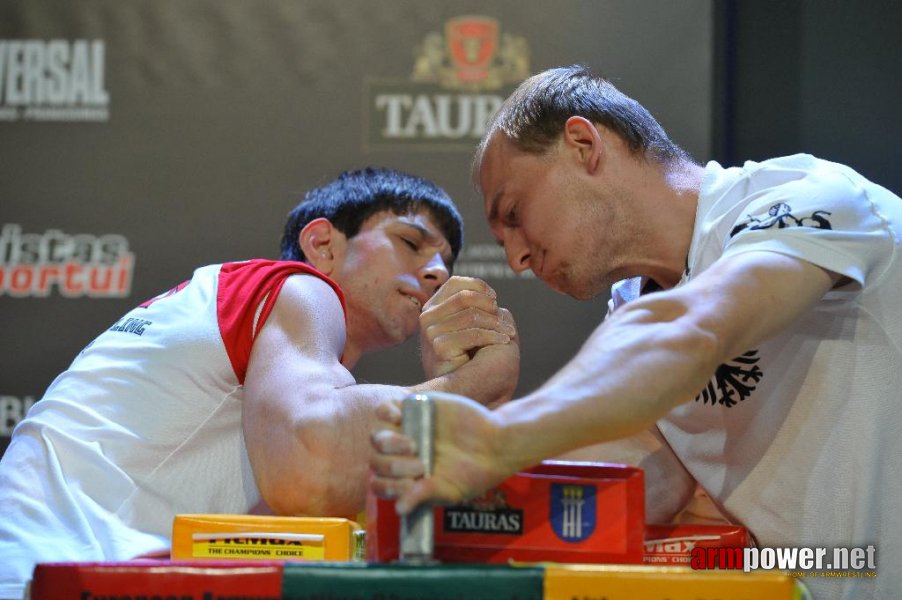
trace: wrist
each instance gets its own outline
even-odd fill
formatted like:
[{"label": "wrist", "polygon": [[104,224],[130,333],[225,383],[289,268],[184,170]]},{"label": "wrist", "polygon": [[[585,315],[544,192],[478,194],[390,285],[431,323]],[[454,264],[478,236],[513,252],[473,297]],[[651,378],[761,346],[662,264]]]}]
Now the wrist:
[{"label": "wrist", "polygon": [[514,474],[537,464],[545,457],[542,453],[540,446],[542,435],[531,430],[531,422],[527,419],[522,419],[522,408],[517,406],[521,401],[512,401],[501,406],[492,411],[493,421],[493,429],[492,441],[496,454],[501,460],[509,474]]},{"label": "wrist", "polygon": [[498,402],[500,395],[496,390],[488,388],[484,379],[479,377],[479,372],[472,367],[472,361],[459,367],[410,388],[414,392],[425,392],[432,391],[452,393],[470,398],[483,405]]}]

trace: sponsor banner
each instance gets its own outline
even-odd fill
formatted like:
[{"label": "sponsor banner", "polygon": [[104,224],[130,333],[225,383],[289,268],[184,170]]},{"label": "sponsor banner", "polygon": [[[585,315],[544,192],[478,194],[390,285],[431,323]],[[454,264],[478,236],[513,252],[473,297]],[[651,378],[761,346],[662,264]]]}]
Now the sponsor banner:
[{"label": "sponsor banner", "polygon": [[0,294],[16,298],[33,297],[46,297],[55,293],[67,298],[87,296],[93,298],[121,298],[130,295],[135,258],[125,237],[118,234],[95,235],[91,234],[68,234],[56,229],[50,229],[41,234],[23,232],[19,224],[4,224],[0,230]]},{"label": "sponsor banner", "polygon": [[445,532],[523,535],[524,512],[521,508],[511,507],[503,491],[499,489],[490,489],[465,504],[445,507],[443,513],[442,525]]},{"label": "sponsor banner", "polygon": [[477,243],[470,243],[462,249],[457,261],[454,266],[454,274],[464,276],[490,280],[509,279],[535,279],[535,274],[530,270],[516,272],[511,269],[506,258],[505,250],[496,243]]},{"label": "sponsor banner", "polygon": [[645,550],[643,560],[645,564],[670,565],[688,565],[692,557],[692,553],[695,548],[732,548],[748,546],[748,532],[744,527],[736,525],[686,524],[647,524],[645,532]]},{"label": "sponsor banner", "polygon": [[366,125],[365,146],[371,150],[387,148],[410,147],[441,150],[472,150],[485,132],[486,124],[518,83],[530,75],[528,46],[526,38],[501,31],[499,20],[487,16],[471,15],[446,20],[443,32],[429,32],[415,51],[415,59],[409,81],[370,78],[365,84]]},{"label": "sponsor banner", "polygon": [[267,559],[282,559],[286,558],[314,560],[321,560],[325,558],[324,535],[275,533],[267,532],[244,532],[240,533],[193,534],[193,556],[201,558],[234,558],[249,557]]},{"label": "sponsor banner", "polygon": [[[101,0],[77,7],[48,0],[10,0],[0,3],[0,163],[3,167],[0,207],[0,316],[9,343],[0,359],[0,395],[17,398],[3,407],[10,429],[30,396],[36,399],[87,343],[112,325],[126,335],[138,335],[153,324],[118,319],[140,301],[173,287],[201,265],[253,258],[275,258],[286,214],[306,191],[345,170],[370,165],[398,168],[436,181],[455,199],[466,223],[466,241],[454,273],[486,279],[518,321],[522,340],[519,394],[539,386],[573,355],[605,311],[604,298],[582,304],[547,288],[529,272],[514,273],[488,231],[482,209],[469,181],[472,151],[497,107],[520,80],[546,67],[579,61],[617,78],[628,91],[648,102],[673,134],[698,157],[709,156],[711,1],[694,0],[676,7],[654,5],[658,20],[648,23],[648,6],[624,0],[608,3],[582,2],[565,11],[546,3],[489,0],[470,13],[451,3],[426,0],[415,7],[400,0],[382,0],[377,10],[305,0],[273,0],[265,5],[197,0],[174,3]],[[423,379],[416,339],[399,347],[365,356],[353,371],[359,381],[411,385]],[[658,66],[667,61],[679,66],[661,79]],[[641,41],[629,33],[639,27],[646,33]],[[0,435],[0,453],[8,439]]]},{"label": "sponsor banner", "polygon": [[0,436],[10,436],[16,425],[22,420],[36,400],[33,396],[18,397],[10,395],[0,395]]},{"label": "sponsor banner", "polygon": [[386,146],[424,146],[435,149],[459,149],[471,151],[485,132],[486,124],[503,102],[507,94],[471,93],[451,93],[437,85],[427,84],[411,84],[372,80],[367,82],[367,96],[371,108],[367,144],[371,150]]},{"label": "sponsor banner", "polygon": [[109,120],[110,97],[105,84],[106,47],[104,40],[90,39],[63,40],[0,39],[0,121],[46,121],[99,122]]},{"label": "sponsor banner", "polygon": [[363,530],[356,522],[340,518],[290,517],[230,514],[178,514],[173,520],[171,554],[173,559],[210,559],[339,560],[346,561],[354,559],[361,552],[359,536]]}]

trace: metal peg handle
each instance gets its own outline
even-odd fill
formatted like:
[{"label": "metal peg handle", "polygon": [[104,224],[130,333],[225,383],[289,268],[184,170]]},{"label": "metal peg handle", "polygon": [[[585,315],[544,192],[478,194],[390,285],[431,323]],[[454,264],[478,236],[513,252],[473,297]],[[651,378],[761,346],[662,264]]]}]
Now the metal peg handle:
[{"label": "metal peg handle", "polygon": [[[435,401],[427,394],[412,394],[405,397],[402,402],[402,432],[415,441],[418,455],[425,467],[425,475],[431,475],[433,466],[435,423]],[[400,533],[400,560],[408,562],[432,562],[434,547],[434,514],[432,505],[424,504],[417,507],[410,513],[401,518]]]}]

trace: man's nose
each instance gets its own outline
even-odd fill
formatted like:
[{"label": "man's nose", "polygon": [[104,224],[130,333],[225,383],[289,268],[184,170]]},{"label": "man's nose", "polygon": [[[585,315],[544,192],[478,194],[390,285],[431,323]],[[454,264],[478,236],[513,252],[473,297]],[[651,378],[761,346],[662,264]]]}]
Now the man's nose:
[{"label": "man's nose", "polygon": [[422,268],[420,275],[421,279],[433,293],[450,278],[449,269],[440,253],[435,253],[430,259]]},{"label": "man's nose", "polygon": [[530,252],[528,247],[522,237],[516,234],[509,234],[503,241],[504,248],[509,265],[514,272],[519,273],[525,271],[530,268]]}]

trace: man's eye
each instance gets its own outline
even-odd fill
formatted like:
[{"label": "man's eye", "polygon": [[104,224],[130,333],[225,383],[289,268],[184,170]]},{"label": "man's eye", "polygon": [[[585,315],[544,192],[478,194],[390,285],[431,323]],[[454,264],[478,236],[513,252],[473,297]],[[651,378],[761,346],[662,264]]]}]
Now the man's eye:
[{"label": "man's eye", "polygon": [[418,245],[414,242],[406,238],[401,238],[404,243],[409,246],[412,250],[417,251],[418,249]]},{"label": "man's eye", "polygon": [[513,207],[507,211],[504,218],[504,224],[507,226],[517,226],[517,214],[516,209]]}]

